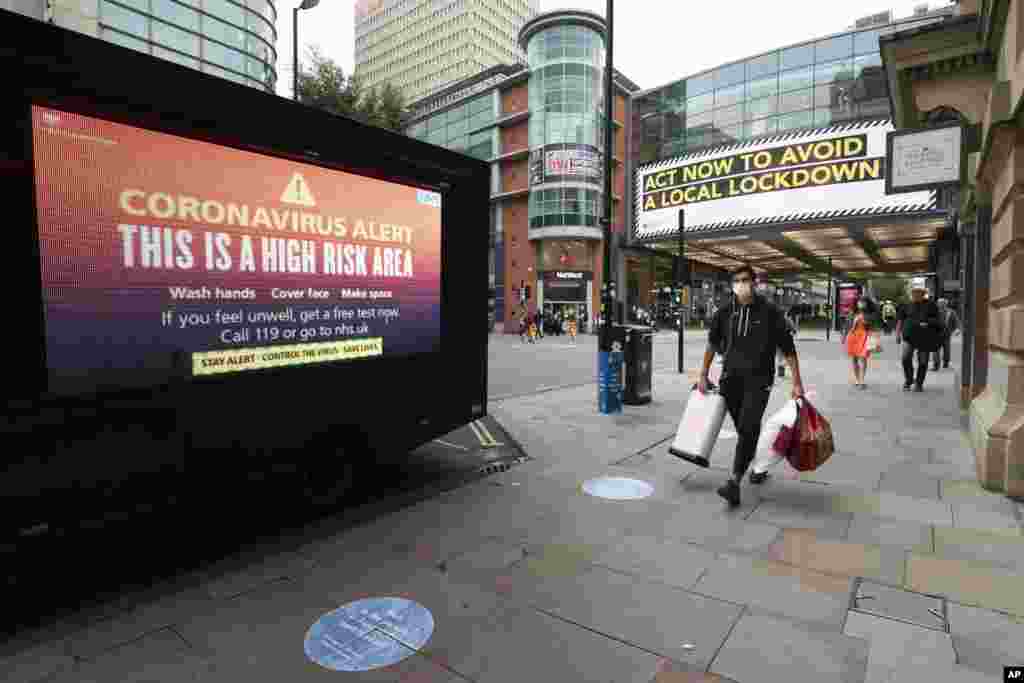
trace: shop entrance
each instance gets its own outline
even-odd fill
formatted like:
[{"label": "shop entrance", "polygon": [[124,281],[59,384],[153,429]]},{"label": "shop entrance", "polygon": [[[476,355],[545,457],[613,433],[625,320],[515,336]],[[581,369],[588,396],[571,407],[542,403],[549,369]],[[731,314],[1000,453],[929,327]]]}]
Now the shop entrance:
[{"label": "shop entrance", "polygon": [[551,325],[548,332],[552,334],[567,333],[567,322],[571,319],[575,319],[577,323],[577,330],[579,334],[588,333],[589,309],[587,303],[571,302],[546,301],[544,305],[545,321],[545,326]]}]

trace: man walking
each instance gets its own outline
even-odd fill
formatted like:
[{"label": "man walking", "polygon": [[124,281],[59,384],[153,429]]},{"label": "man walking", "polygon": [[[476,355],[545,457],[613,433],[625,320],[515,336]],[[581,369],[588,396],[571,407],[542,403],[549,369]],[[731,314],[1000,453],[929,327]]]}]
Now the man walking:
[{"label": "man walking", "polygon": [[[932,336],[938,334],[941,324],[938,307],[934,303],[926,298],[927,289],[924,279],[913,279],[911,286],[911,303],[904,306],[900,313],[897,332],[898,340],[903,342],[902,361],[905,376],[904,391],[910,391],[912,387],[915,392],[922,392],[928,368],[929,359]],[[917,358],[917,367],[915,376],[914,363],[915,354]]]},{"label": "man walking", "polygon": [[[720,391],[726,402],[728,412],[738,432],[732,478],[717,493],[734,506],[740,505],[740,482],[754,458],[763,417],[774,382],[776,353],[781,351],[790,370],[793,383],[791,396],[795,399],[803,396],[802,380],[794,341],[782,312],[763,297],[754,293],[753,287],[755,275],[752,267],[744,266],[733,273],[734,303],[719,309],[712,321],[698,389],[705,394],[709,387],[708,372],[717,353],[724,357]],[[768,477],[767,473],[758,474],[751,472],[751,483],[760,484]]]},{"label": "man walking", "polygon": [[938,307],[940,319],[942,326],[942,348],[934,353],[932,370],[938,371],[940,368],[940,350],[942,355],[942,368],[947,370],[950,366],[951,354],[951,336],[960,330],[960,322],[956,313],[948,304],[948,300],[941,297],[938,301]]}]

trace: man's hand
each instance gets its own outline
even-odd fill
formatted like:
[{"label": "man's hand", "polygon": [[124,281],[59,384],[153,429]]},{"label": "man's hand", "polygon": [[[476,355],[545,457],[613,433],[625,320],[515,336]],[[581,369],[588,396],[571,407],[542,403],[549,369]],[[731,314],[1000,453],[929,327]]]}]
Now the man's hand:
[{"label": "man's hand", "polygon": [[702,394],[707,394],[710,388],[710,383],[708,378],[706,374],[703,374],[700,379],[697,386],[698,391]]},{"label": "man's hand", "polygon": [[804,397],[804,389],[801,381],[795,381],[792,386],[792,391],[791,396],[793,400],[797,400]]}]

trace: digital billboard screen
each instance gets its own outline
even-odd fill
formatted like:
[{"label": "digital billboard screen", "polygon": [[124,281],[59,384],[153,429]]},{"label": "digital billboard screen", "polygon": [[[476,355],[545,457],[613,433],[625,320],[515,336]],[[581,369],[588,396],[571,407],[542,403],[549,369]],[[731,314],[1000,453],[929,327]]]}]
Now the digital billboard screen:
[{"label": "digital billboard screen", "polygon": [[176,377],[195,377],[439,351],[441,336],[441,194],[429,190],[41,106],[32,105],[32,134],[49,392],[63,394],[158,384]]}]

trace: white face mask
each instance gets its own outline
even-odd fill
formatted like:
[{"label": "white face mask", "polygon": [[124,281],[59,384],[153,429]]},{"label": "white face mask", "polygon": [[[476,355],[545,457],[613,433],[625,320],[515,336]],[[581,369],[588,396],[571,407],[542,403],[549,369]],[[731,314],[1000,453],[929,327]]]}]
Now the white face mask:
[{"label": "white face mask", "polygon": [[735,283],[733,286],[733,290],[735,295],[741,298],[745,298],[749,297],[752,293],[752,288],[751,283],[747,282],[742,283]]}]

